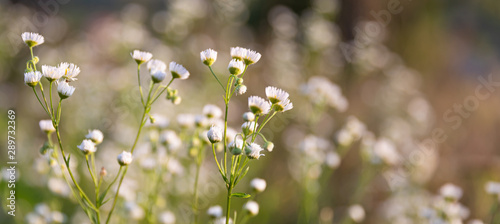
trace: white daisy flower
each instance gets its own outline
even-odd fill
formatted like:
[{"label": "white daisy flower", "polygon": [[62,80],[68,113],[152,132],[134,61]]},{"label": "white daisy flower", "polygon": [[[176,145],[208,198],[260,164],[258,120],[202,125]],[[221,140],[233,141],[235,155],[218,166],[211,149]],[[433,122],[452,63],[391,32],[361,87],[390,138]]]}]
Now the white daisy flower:
[{"label": "white daisy flower", "polygon": [[156,72],[156,71],[160,71],[165,72],[167,67],[165,63],[163,61],[156,59],[152,59],[154,60],[150,60],[147,64],[147,68],[150,72],[152,74]]},{"label": "white daisy flower", "polygon": [[242,73],[244,71],[245,67],[244,63],[241,61],[236,59],[232,59],[229,63],[228,68],[229,72],[234,75],[238,75]]},{"label": "white daisy flower", "polygon": [[37,33],[27,32],[25,32],[21,34],[22,39],[28,47],[32,47],[37,46],[44,43],[44,37],[41,35]]},{"label": "white daisy flower", "polygon": [[173,78],[187,79],[190,75],[190,74],[182,65],[178,64],[177,63],[172,61],[169,65],[169,69],[172,74]]},{"label": "white daisy flower", "polygon": [[54,81],[59,79],[65,75],[66,71],[66,69],[64,68],[56,67],[54,66],[42,65],[42,75],[48,79],[50,81]]},{"label": "white daisy flower", "polygon": [[243,61],[244,61],[246,65],[250,65],[255,63],[259,61],[261,57],[261,54],[255,51],[247,49],[244,58],[243,56]]},{"label": "white daisy flower", "polygon": [[286,101],[281,101],[273,105],[273,109],[279,112],[284,112],[289,110],[293,108],[293,104],[291,103],[289,99],[284,100]]},{"label": "white daisy flower", "polygon": [[69,85],[66,81],[61,81],[63,82],[57,82],[57,90],[61,99],[65,99],[69,97],[74,93],[75,89],[75,87]]},{"label": "white daisy flower", "polygon": [[94,142],[96,144],[100,144],[103,140],[103,133],[99,130],[95,129],[93,130],[89,130],[89,132],[85,137],[90,140]]},{"label": "white daisy flower", "polygon": [[247,135],[251,134],[252,133],[257,129],[258,125],[256,122],[252,121],[250,122],[246,122],[242,124],[241,128],[244,134]]},{"label": "white daisy flower", "polygon": [[254,178],[250,183],[251,188],[256,192],[261,193],[259,192],[263,192],[266,188],[267,184],[265,180],[260,178]]},{"label": "white daisy flower", "polygon": [[229,143],[228,146],[229,151],[234,155],[240,155],[242,153],[243,145],[243,140],[239,139],[235,139],[235,140]]},{"label": "white daisy flower", "polygon": [[43,132],[48,133],[54,132],[56,130],[54,126],[53,125],[52,120],[41,120],[39,123],[40,128]]},{"label": "white daisy flower", "polygon": [[95,152],[96,150],[95,143],[88,139],[84,139],[81,144],[77,146],[85,155],[88,155]]},{"label": "white daisy flower", "polygon": [[259,206],[257,202],[253,201],[248,201],[248,202],[244,204],[243,209],[245,211],[251,216],[256,216],[258,214],[259,210]]},{"label": "white daisy flower", "polygon": [[266,100],[260,97],[256,96],[250,96],[248,100],[248,105],[251,112],[257,115],[261,114],[265,114],[269,113],[271,106],[271,104]]},{"label": "white daisy flower", "polygon": [[155,83],[159,83],[163,81],[166,77],[166,73],[163,71],[159,70],[155,70],[152,74],[151,72],[151,77],[153,82]]},{"label": "white daisy flower", "polygon": [[260,154],[261,151],[263,151],[262,147],[259,145],[255,143],[251,143],[251,144],[246,146],[245,150],[245,154],[246,154],[248,158],[253,159],[259,159],[261,155],[262,156],[265,154]]},{"label": "white daisy flower", "polygon": [[240,60],[244,60],[242,59],[246,56],[248,49],[240,47],[231,47],[230,50],[230,54],[233,59]]},{"label": "white daisy flower", "polygon": [[137,50],[134,50],[131,54],[132,58],[136,61],[138,65],[142,65],[141,64],[149,61],[154,56],[151,53]]},{"label": "white daisy flower", "polygon": [[221,117],[222,115],[222,110],[217,106],[212,104],[208,104],[204,106],[203,110],[203,114],[208,118],[213,118],[217,119]]},{"label": "white daisy flower", "polygon": [[58,68],[62,70],[65,74],[62,76],[68,81],[74,81],[78,79],[74,78],[81,72],[80,68],[76,65],[72,63],[63,62],[59,64]]},{"label": "white daisy flower", "polygon": [[182,145],[182,141],[176,133],[177,132],[175,132],[171,130],[168,130],[161,132],[159,140],[159,142],[163,145],[169,150],[175,151],[181,147]]},{"label": "white daisy flower", "polygon": [[460,199],[462,196],[463,192],[461,188],[453,184],[449,183],[447,183],[440,188],[440,193],[444,198],[456,200]]},{"label": "white daisy flower", "polygon": [[223,215],[223,211],[221,206],[217,205],[215,206],[209,207],[207,211],[207,215],[211,218],[213,219],[221,217]]},{"label": "white daisy flower", "polygon": [[269,100],[271,103],[276,104],[276,103],[284,101],[288,99],[289,95],[286,91],[283,91],[283,90],[276,87],[270,86],[269,86],[265,88],[266,95]]},{"label": "white daisy flower", "polygon": [[387,164],[390,165],[395,165],[399,163],[400,161],[400,156],[397,150],[395,145],[390,140],[384,138],[380,139],[374,144],[373,148],[374,154]]},{"label": "white daisy flower", "polygon": [[200,56],[201,60],[205,65],[210,66],[216,61],[217,57],[217,51],[214,50],[209,48],[210,49],[203,50],[205,51],[200,52]]},{"label": "white daisy flower", "polygon": [[222,141],[223,136],[223,132],[222,128],[219,127],[214,125],[214,126],[211,127],[207,133],[207,136],[209,140],[212,144],[217,143],[221,141]]},{"label": "white daisy flower", "polygon": [[118,155],[117,158],[118,163],[122,166],[130,165],[133,159],[132,154],[129,152],[124,151]]},{"label": "white daisy flower", "polygon": [[37,71],[34,71],[30,72],[24,73],[24,80],[25,84],[31,87],[35,87],[39,82],[42,76],[43,75],[39,72]]}]

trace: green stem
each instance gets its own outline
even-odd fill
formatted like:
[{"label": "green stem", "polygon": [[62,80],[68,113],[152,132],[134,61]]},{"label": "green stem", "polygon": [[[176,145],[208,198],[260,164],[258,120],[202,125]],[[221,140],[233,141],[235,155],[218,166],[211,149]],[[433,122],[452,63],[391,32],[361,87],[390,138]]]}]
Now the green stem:
[{"label": "green stem", "polygon": [[[164,91],[168,89],[168,88],[174,80],[176,78],[172,78],[168,84],[167,83],[167,87],[166,85],[161,92],[155,97],[153,97],[153,99],[151,103],[151,105],[162,95]],[[154,94],[152,95],[154,96]],[[155,93],[156,95],[156,92]]]},{"label": "green stem", "polygon": [[214,157],[214,161],[215,160],[218,167],[220,173],[224,180],[226,179],[225,174],[225,172],[223,172],[217,158],[215,150],[215,144],[212,144],[212,149]]},{"label": "green stem", "polygon": [[208,66],[212,74],[220,85],[225,92],[225,88],[224,87],[218,78],[213,71],[211,66]]},{"label": "green stem", "polygon": [[76,181],[72,172],[69,166],[69,161],[65,155],[63,148],[59,130],[59,126],[58,125],[54,128],[56,129],[56,133],[59,145],[63,158],[64,158],[66,167],[71,178],[76,187],[79,191],[81,196],[86,200],[91,208],[96,211],[98,210],[93,204],[91,201]]},{"label": "green stem", "polygon": [[143,93],[141,84],[140,75],[140,63],[137,68],[137,72],[138,84],[140,92],[141,98],[141,102],[143,106],[145,106]]},{"label": "green stem", "polygon": [[[195,176],[194,191],[193,207],[194,217],[194,224],[198,223],[198,212],[199,214],[198,207],[198,190],[199,175],[201,168],[201,160],[200,158],[198,162],[197,160],[197,168]],[[200,157],[201,151],[201,149],[198,156]]]},{"label": "green stem", "polygon": [[53,93],[52,95],[52,87],[53,81],[50,81],[49,88],[49,92],[50,104],[51,108],[49,109],[51,109],[51,113],[54,114],[53,104],[52,97]]},{"label": "green stem", "polygon": [[226,224],[229,224],[230,212],[231,199],[232,191],[232,184],[230,184],[228,188],[227,198],[227,202],[226,211],[227,211],[226,216]]},{"label": "green stem", "polygon": [[265,120],[262,125],[261,124],[259,128],[256,133],[256,134],[260,133],[260,132],[262,129],[269,121],[270,120],[274,117],[277,112],[275,110],[272,114],[272,115],[269,116],[269,112],[268,114],[265,119]]},{"label": "green stem", "polygon": [[87,166],[92,179],[95,187],[97,187],[97,182],[96,180],[93,172],[90,165],[88,155],[85,155],[86,161]]},{"label": "green stem", "polygon": [[36,91],[35,87],[32,87],[34,93],[38,101],[42,107],[49,117],[51,117],[51,115],[45,107],[41,101]]}]

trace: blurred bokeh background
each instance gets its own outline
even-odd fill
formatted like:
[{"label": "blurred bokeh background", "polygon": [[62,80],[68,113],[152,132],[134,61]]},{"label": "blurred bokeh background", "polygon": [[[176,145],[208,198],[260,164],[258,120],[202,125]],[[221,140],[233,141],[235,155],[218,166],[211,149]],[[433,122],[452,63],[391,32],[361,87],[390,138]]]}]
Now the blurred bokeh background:
[{"label": "blurred bokeh background", "polygon": [[[77,91],[65,104],[62,127],[65,145],[77,146],[90,128],[104,131],[105,140],[96,155],[111,174],[117,171],[116,155],[129,147],[137,126],[140,110],[134,61],[130,57],[131,50],[138,49],[153,52],[154,58],[182,63],[191,73],[190,79],[174,83],[184,101],[178,106],[164,99],[153,107],[153,113],[167,117],[175,128],[177,114],[200,114],[204,104],[224,105],[218,85],[199,59],[199,52],[211,47],[220,53],[213,69],[225,80],[230,47],[243,46],[260,52],[263,58],[250,68],[244,80],[249,91],[232,102],[229,121],[235,129],[242,125],[241,114],[247,110],[247,97],[253,95],[264,96],[264,88],[270,85],[282,88],[290,93],[294,109],[271,122],[267,135],[276,145],[275,150],[253,164],[246,181],[258,176],[267,180],[268,189],[255,199],[261,205],[260,214],[249,223],[342,223],[352,204],[361,204],[366,212],[364,223],[428,223],[422,211],[429,207],[434,209],[433,201],[441,186],[450,182],[464,190],[460,202],[467,211],[459,215],[464,224],[473,219],[490,220],[490,206],[496,200],[483,189],[487,181],[500,181],[500,137],[499,100],[500,2],[492,0],[477,1],[455,0],[432,1],[388,0],[314,0],[307,1],[273,0],[76,1],[72,0],[0,1],[0,76],[1,146],[0,167],[6,166],[7,109],[14,109],[16,113],[17,158],[18,166],[16,218],[0,212],[0,223],[45,223],[34,217],[49,210],[61,212],[66,223],[87,223],[86,218],[63,184],[51,172],[47,161],[39,152],[45,137],[38,127],[38,120],[47,119],[30,89],[23,84],[23,72],[30,53],[19,36],[26,31],[37,32],[45,36],[45,44],[34,48],[42,64],[56,65],[64,60],[79,65],[82,71],[74,85]],[[165,183],[173,196],[158,207],[176,214],[177,223],[188,223],[189,215],[183,214],[183,206],[190,203],[175,195],[190,194],[180,190],[189,179],[192,168],[187,154],[181,161],[178,178]],[[215,183],[216,188],[203,189],[206,200],[204,207],[224,203],[224,191],[213,162],[208,155],[201,178],[207,183]],[[400,163],[373,162],[368,147],[388,147],[397,149]],[[129,200],[136,201],[148,180],[138,172],[127,177],[136,181],[129,190],[139,195]],[[363,133],[345,133],[352,115],[364,124]],[[341,156],[340,166],[322,161],[331,150]],[[0,187],[2,210],[6,211],[7,184],[4,179]],[[309,207],[310,217],[304,220],[302,207]],[[148,148],[148,135],[144,133],[141,147]],[[119,216],[130,216],[125,205]],[[241,207],[245,200],[235,200],[235,208]],[[81,170],[79,181],[89,180]],[[82,157],[74,146],[73,155]],[[248,184],[241,185],[242,192]]]}]

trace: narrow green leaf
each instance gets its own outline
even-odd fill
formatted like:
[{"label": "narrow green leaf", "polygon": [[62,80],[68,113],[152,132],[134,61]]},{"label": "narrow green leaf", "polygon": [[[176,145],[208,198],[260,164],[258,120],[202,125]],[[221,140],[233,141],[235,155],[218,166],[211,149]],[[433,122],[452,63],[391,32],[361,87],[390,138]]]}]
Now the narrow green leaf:
[{"label": "narrow green leaf", "polygon": [[230,195],[232,196],[231,197],[247,198],[251,197],[251,195],[246,193],[234,193]]}]

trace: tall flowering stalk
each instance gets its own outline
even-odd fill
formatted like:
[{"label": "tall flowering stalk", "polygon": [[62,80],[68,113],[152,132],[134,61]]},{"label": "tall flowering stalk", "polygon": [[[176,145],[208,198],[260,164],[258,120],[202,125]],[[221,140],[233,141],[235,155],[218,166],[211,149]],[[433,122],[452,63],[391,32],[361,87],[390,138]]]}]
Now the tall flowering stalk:
[{"label": "tall flowering stalk", "polygon": [[[224,102],[225,106],[224,119],[224,127],[212,126],[207,134],[212,146],[213,155],[219,171],[227,189],[227,198],[225,224],[231,223],[230,219],[231,209],[231,197],[249,198],[251,194],[243,193],[232,193],[239,181],[248,173],[250,160],[259,159],[264,148],[270,152],[274,146],[272,142],[267,141],[261,132],[264,126],[279,112],[283,112],[292,109],[293,105],[288,98],[289,94],[282,90],[275,87],[266,87],[267,100],[257,96],[251,96],[248,100],[249,111],[243,115],[245,123],[241,126],[242,130],[234,136],[228,136],[228,121],[229,105],[231,98],[235,95],[241,95],[245,93],[247,88],[243,83],[243,78],[249,65],[251,65],[259,61],[261,57],[260,53],[245,48],[235,47],[231,49],[231,55],[232,59],[229,63],[228,68],[230,75],[224,87],[218,76],[214,72],[211,66],[217,60],[217,52],[211,49],[200,52],[201,60],[209,69],[214,77],[220,85],[224,92]],[[222,142],[223,146],[223,157],[219,162],[215,148],[217,144]],[[254,142],[259,135],[264,143],[264,147]],[[228,151],[232,154],[230,164],[228,164]],[[262,117],[265,119],[259,125],[258,120]],[[253,202],[249,206],[255,211]],[[228,139],[234,140],[228,143]],[[235,215],[234,222],[237,221]]]},{"label": "tall flowering stalk", "polygon": [[[153,54],[135,50],[131,55],[138,65],[137,70],[139,89],[143,111],[140,123],[136,137],[129,151],[124,151],[116,157],[120,168],[117,174],[107,187],[103,187],[103,182],[107,172],[104,166],[98,174],[95,167],[95,154],[97,147],[103,140],[103,133],[98,130],[91,130],[78,147],[85,157],[86,165],[94,186],[95,199],[91,199],[76,180],[74,173],[70,166],[71,155],[65,152],[60,133],[60,126],[62,110],[62,101],[73,95],[75,88],[69,84],[77,80],[76,76],[80,73],[80,68],[74,64],[64,62],[56,66],[41,65],[41,72],[37,70],[38,57],[34,56],[33,51],[34,47],[44,43],[44,37],[38,33],[22,33],[22,39],[30,49],[31,59],[27,61],[24,79],[26,85],[31,87],[38,101],[50,119],[40,121],[40,127],[47,135],[47,142],[42,149],[42,153],[49,153],[50,157],[59,163],[59,154],[52,142],[52,133],[56,133],[59,150],[65,166],[60,168],[68,172],[70,180],[66,175],[62,175],[82,208],[93,223],[101,223],[101,206],[112,198],[106,198],[108,192],[117,180],[119,180],[111,209],[105,223],[109,223],[116,205],[121,185],[133,158],[133,153],[143,128],[146,122],[154,102],[167,90],[167,99],[171,100],[174,104],[178,104],[181,100],[176,91],[168,88],[175,79],[185,79],[189,78],[189,72],[181,65],[171,61],[169,68],[172,78],[167,85],[160,84],[167,77],[166,64],[159,60],[151,60]],[[149,61],[147,67],[151,76],[148,93],[145,97],[142,87],[140,76],[140,66]],[[54,109],[53,86],[57,89],[59,101]],[[48,82],[48,93],[44,86],[42,80],[44,76]]]}]

